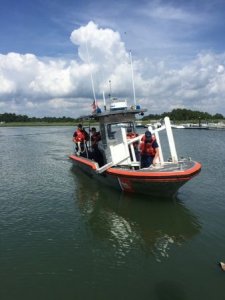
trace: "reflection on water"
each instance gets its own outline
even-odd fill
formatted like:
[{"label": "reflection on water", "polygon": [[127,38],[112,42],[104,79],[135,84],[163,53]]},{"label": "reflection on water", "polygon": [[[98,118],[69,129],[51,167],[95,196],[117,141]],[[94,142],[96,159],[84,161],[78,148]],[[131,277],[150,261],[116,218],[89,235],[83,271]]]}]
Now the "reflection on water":
[{"label": "reflection on water", "polygon": [[130,252],[134,250],[143,251],[147,253],[151,253],[155,258],[159,262],[168,257],[171,251],[174,246],[180,246],[187,240],[191,238],[200,231],[200,226],[196,217],[181,203],[176,199],[146,199],[146,196],[138,195],[129,195],[117,192],[112,189],[103,187],[97,182],[90,179],[85,175],[76,170],[79,173],[74,176],[76,191],[73,199],[78,203],[81,213],[89,228],[93,232],[96,239],[104,240],[107,243],[114,249],[119,263],[123,262],[123,258]]}]

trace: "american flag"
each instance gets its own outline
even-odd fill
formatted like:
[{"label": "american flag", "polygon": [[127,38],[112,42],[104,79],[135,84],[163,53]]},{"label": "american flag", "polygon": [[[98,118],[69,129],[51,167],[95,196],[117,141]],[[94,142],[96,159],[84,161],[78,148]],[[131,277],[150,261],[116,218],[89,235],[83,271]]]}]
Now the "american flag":
[{"label": "american flag", "polygon": [[97,107],[98,107],[96,101],[94,100],[92,104],[93,111],[96,111]]}]

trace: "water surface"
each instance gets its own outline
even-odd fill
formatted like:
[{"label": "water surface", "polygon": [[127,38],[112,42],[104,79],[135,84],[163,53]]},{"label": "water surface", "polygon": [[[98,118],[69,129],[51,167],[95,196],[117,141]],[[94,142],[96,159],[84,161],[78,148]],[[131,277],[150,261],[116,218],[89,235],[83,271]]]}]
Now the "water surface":
[{"label": "water surface", "polygon": [[181,188],[176,198],[165,201],[138,195],[127,195],[102,186],[77,170],[73,168],[68,156],[73,150],[71,139],[74,129],[70,127],[22,127],[18,128],[0,128],[0,290],[0,299],[20,300],[33,299],[180,299],[224,299],[225,274],[217,267],[217,261],[225,259],[225,192],[224,188],[225,164],[224,152],[225,144],[225,131],[185,130],[174,130],[178,154],[185,156],[190,156],[203,164],[202,172],[190,182]]}]

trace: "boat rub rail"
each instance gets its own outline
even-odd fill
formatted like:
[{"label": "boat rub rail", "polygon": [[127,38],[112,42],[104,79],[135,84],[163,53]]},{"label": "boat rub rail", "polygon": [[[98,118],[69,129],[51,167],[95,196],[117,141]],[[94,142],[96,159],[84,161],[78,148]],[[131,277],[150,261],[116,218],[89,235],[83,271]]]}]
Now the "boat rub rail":
[{"label": "boat rub rail", "polygon": [[[186,180],[191,177],[198,174],[201,170],[201,164],[197,162],[195,162],[193,167],[186,170],[172,171],[168,172],[146,171],[125,170],[117,167],[106,170],[106,173],[117,176],[124,177],[147,179],[149,178],[159,180],[165,179],[167,180],[171,180],[171,181],[175,179],[177,180],[178,178]],[[86,165],[92,168],[93,170],[97,170],[97,166],[96,165],[93,161],[88,160],[85,158],[79,157],[71,154],[70,158]]]},{"label": "boat rub rail", "polygon": [[119,169],[117,168],[111,168],[107,170],[107,173],[114,175],[117,175],[129,177],[133,177],[152,178],[167,178],[165,177],[172,178],[192,176],[195,175],[199,173],[201,169],[201,164],[197,162],[196,161],[193,167],[186,170],[173,171],[169,172],[158,172],[150,173],[148,170],[148,173],[141,170],[139,171]]}]

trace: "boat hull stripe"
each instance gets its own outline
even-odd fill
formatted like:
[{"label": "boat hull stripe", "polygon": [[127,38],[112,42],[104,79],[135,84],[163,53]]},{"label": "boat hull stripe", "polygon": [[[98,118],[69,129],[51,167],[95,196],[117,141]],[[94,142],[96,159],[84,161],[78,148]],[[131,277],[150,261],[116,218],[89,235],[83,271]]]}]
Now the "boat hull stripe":
[{"label": "boat hull stripe", "polygon": [[[188,170],[172,172],[149,172],[133,171],[135,170],[128,171],[123,169],[113,168],[109,168],[106,172],[107,174],[118,177],[123,178],[128,178],[138,180],[138,178],[145,181],[152,182],[166,182],[185,181],[190,180],[193,176],[198,174],[201,170],[201,164],[197,162],[196,162],[194,166]],[[76,161],[89,167],[93,170],[97,170],[96,164],[93,162],[85,158],[76,156],[74,155],[70,155],[71,159]]]},{"label": "boat hull stripe", "polygon": [[94,162],[90,161],[85,158],[76,156],[74,155],[70,155],[69,157],[73,160],[77,161],[86,165],[90,167],[94,170],[97,170],[97,168]]},{"label": "boat hull stripe", "polygon": [[162,178],[175,178],[173,179],[182,178],[186,178],[194,175],[200,172],[201,168],[201,164],[197,162],[195,162],[195,165],[191,168],[187,170],[171,172],[148,172],[134,171],[135,170],[128,171],[123,169],[113,168],[108,169],[106,172],[109,174],[117,176],[133,177],[138,178],[138,177],[143,178],[153,178],[157,179]]}]

